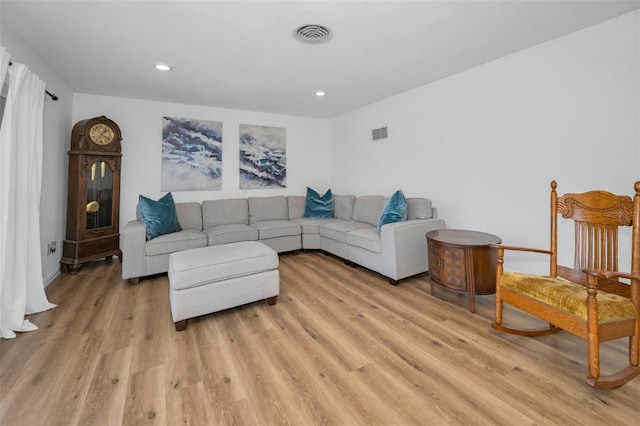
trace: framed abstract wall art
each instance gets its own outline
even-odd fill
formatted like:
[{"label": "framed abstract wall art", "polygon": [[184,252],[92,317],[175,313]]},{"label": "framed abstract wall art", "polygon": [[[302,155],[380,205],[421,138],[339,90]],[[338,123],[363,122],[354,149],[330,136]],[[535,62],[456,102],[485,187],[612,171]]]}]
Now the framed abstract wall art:
[{"label": "framed abstract wall art", "polygon": [[162,156],[161,179],[161,191],[218,190],[222,189],[222,122],[182,118],[168,117],[163,117],[162,132]]},{"label": "framed abstract wall art", "polygon": [[239,183],[240,189],[281,188],[286,188],[286,128],[240,124],[239,131],[240,176]]}]

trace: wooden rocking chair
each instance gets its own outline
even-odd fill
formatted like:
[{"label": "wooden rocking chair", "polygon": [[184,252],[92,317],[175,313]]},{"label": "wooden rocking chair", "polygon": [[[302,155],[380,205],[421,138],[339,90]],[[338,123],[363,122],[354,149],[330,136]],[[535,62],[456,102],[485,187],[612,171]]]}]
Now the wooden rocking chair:
[{"label": "wooden rocking chair", "polygon": [[[568,194],[558,197],[556,192],[557,184],[551,181],[551,250],[544,250],[497,245],[497,272],[495,322],[491,325],[498,330],[521,335],[536,336],[554,333],[565,330],[587,341],[589,374],[586,380],[588,384],[597,388],[608,388],[620,386],[639,375],[640,307],[640,181],[635,183],[635,195],[633,199],[603,191],[594,191],[578,194]],[[505,250],[525,251],[550,255],[550,276],[543,276],[513,272],[503,272]],[[629,336],[629,365],[612,375],[600,377],[599,343]],[[575,222],[575,260],[572,268],[557,265],[557,236],[558,214]],[[506,302],[549,323],[550,327],[536,330],[522,330],[503,326],[503,304]],[[622,226],[631,226],[631,273],[618,273],[618,229]],[[617,281],[622,278],[629,280],[631,285]]]}]

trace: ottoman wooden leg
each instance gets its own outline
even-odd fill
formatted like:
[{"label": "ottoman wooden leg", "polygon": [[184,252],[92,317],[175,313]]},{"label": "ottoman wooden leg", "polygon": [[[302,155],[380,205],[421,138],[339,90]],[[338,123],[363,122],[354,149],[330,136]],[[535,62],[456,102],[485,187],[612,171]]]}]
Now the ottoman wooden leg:
[{"label": "ottoman wooden leg", "polygon": [[277,300],[277,296],[275,296],[267,298],[268,305],[270,305],[271,306],[276,304]]},{"label": "ottoman wooden leg", "polygon": [[176,331],[182,331],[186,329],[187,324],[187,320],[185,319],[177,322],[175,322],[175,325]]}]

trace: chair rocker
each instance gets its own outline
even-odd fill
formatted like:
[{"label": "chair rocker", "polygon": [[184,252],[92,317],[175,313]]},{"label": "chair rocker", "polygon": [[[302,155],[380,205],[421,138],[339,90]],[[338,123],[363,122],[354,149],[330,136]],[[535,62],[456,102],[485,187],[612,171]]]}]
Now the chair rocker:
[{"label": "chair rocker", "polygon": [[[633,199],[603,191],[591,191],[579,194],[568,194],[558,197],[556,192],[557,182],[551,181],[551,239],[550,250],[545,250],[492,244],[497,250],[496,303],[494,328],[501,331],[528,336],[545,335],[565,330],[587,341],[588,363],[587,384],[597,388],[610,388],[622,385],[640,374],[639,359],[640,321],[640,181],[634,184],[635,194]],[[550,272],[548,277],[517,272],[503,272],[505,250],[541,253],[550,257]],[[599,343],[623,337],[629,337],[629,365],[614,374],[600,377]],[[557,235],[559,214],[564,218],[575,222],[575,250],[573,268],[557,265]],[[505,302],[549,323],[549,327],[535,330],[521,330],[503,325],[503,306]],[[618,272],[618,229],[624,226],[631,226],[631,273]],[[618,281],[625,278],[631,284]]]}]

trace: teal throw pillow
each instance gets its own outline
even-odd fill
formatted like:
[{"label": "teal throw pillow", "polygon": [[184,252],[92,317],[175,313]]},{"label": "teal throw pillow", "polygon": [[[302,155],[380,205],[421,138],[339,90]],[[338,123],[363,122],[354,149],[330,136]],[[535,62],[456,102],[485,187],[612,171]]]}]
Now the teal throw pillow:
[{"label": "teal throw pillow", "polygon": [[139,197],[139,204],[142,223],[146,226],[146,231],[147,241],[159,236],[183,230],[178,220],[174,200],[170,192],[157,201],[155,201],[141,195]]},{"label": "teal throw pillow", "polygon": [[378,222],[377,228],[379,234],[383,225],[396,222],[405,221],[407,218],[407,201],[402,191],[398,190],[391,196],[385,205]]},{"label": "teal throw pillow", "polygon": [[325,194],[321,196],[314,190],[308,187],[306,196],[304,218],[320,219],[333,218],[334,216],[334,209],[333,196],[331,190],[327,190]]}]

